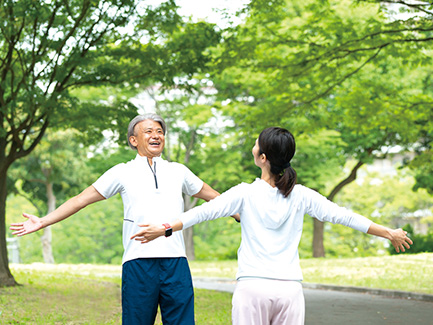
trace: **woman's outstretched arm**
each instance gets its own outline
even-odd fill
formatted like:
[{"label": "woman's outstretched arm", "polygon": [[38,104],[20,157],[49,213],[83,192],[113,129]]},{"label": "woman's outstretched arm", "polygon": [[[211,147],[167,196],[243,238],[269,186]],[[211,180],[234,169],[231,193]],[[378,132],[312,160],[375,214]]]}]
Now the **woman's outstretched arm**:
[{"label": "woman's outstretched arm", "polygon": [[405,249],[410,249],[410,245],[414,242],[407,236],[407,232],[401,229],[391,229],[375,223],[373,222],[370,226],[367,232],[369,234],[385,238],[391,241],[391,243],[394,247],[397,252],[405,252]]}]

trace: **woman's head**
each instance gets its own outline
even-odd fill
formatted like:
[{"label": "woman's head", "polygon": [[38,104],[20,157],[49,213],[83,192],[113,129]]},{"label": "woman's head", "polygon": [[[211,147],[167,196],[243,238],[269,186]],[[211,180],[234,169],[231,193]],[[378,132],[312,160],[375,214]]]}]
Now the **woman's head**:
[{"label": "woman's head", "polygon": [[294,155],[296,149],[295,140],[292,134],[288,130],[277,127],[269,127],[271,128],[264,129],[260,134],[257,143],[259,152],[258,153],[259,155],[264,154],[267,160],[270,164],[270,170],[275,178],[276,185],[284,196],[288,196],[296,183],[296,171],[291,167],[290,162]]}]

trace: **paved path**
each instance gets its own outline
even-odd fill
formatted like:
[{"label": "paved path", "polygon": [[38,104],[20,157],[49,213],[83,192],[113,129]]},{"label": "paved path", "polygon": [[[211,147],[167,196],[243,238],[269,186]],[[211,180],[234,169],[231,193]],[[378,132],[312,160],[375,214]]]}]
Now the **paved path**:
[{"label": "paved path", "polygon": [[[330,286],[331,290],[325,290],[327,286],[319,286],[304,284],[304,292],[306,303],[306,325],[347,325],[370,324],[374,325],[391,324],[418,325],[433,325],[433,295],[422,295],[398,292],[394,292],[387,290],[371,290],[355,288]],[[234,290],[235,281],[229,280],[198,278],[194,278],[194,286],[198,288],[231,292]]]}]

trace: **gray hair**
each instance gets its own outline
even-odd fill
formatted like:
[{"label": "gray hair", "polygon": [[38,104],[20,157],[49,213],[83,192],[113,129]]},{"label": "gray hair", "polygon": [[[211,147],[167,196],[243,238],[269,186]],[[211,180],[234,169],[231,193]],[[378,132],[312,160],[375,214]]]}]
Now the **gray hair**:
[{"label": "gray hair", "polygon": [[130,137],[134,135],[134,130],[136,125],[141,122],[145,120],[152,120],[159,123],[161,126],[163,130],[164,136],[166,132],[166,124],[163,118],[157,114],[153,113],[147,113],[145,114],[136,116],[129,124],[128,129],[127,137],[128,144],[132,149],[136,150],[136,147],[131,144],[129,140]]}]

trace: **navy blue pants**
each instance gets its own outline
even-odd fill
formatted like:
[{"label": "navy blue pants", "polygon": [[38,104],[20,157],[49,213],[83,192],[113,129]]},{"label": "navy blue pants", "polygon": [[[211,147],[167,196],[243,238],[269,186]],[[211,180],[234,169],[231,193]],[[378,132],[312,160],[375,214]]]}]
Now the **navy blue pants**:
[{"label": "navy blue pants", "polygon": [[123,325],[153,325],[156,317],[158,305],[160,305],[161,315],[163,324],[172,325],[180,324],[189,325],[195,324],[194,319],[194,295],[191,275],[188,263],[186,258],[182,257],[178,258],[144,258],[132,260],[123,264],[122,277],[122,321]]}]

